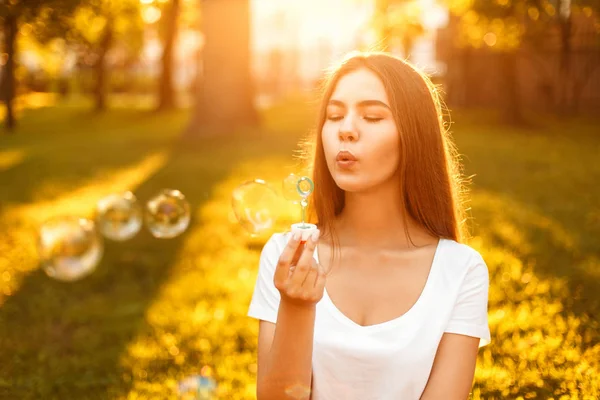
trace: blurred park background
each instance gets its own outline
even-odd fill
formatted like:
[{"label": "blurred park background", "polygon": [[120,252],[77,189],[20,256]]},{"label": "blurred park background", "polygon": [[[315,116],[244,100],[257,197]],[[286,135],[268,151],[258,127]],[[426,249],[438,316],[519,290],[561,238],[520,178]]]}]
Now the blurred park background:
[{"label": "blurred park background", "polygon": [[[255,399],[257,322],[246,317],[262,246],[271,233],[285,230],[301,216],[297,205],[289,205],[270,229],[251,236],[232,213],[232,191],[248,180],[263,178],[279,195],[283,178],[305,171],[296,157],[316,118],[317,91],[324,71],[349,51],[377,49],[395,53],[427,72],[443,94],[466,175],[472,177],[469,244],[482,253],[491,272],[489,318],[493,343],[480,350],[472,399],[600,399],[600,119],[600,0],[5,0],[0,2],[0,121],[0,399],[170,399],[184,398]],[[50,278],[40,266],[37,244],[40,227],[49,218],[66,215],[93,219],[98,200],[110,194],[131,190],[142,204],[163,188],[179,189],[189,202],[191,219],[188,230],[169,240],[155,238],[144,228],[128,241],[104,240],[102,257],[94,272],[71,283]]]}]

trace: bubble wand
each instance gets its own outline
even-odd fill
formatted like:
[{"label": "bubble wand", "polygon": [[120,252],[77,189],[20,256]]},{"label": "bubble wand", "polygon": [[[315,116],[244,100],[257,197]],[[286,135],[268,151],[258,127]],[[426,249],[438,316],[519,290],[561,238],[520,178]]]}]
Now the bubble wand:
[{"label": "bubble wand", "polygon": [[301,222],[297,223],[291,225],[292,234],[299,233],[301,234],[301,243],[305,243],[312,234],[318,230],[317,226],[306,222],[306,211],[308,204],[307,198],[314,192],[314,184],[310,178],[304,176],[297,181],[296,188],[302,199],[300,203],[301,207]]}]

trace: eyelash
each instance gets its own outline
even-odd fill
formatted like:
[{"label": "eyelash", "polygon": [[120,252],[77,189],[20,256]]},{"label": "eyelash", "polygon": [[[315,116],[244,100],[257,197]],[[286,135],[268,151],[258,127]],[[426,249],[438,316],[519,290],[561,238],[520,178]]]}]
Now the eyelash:
[{"label": "eyelash", "polygon": [[[366,117],[366,116],[362,118],[369,123],[376,123],[384,119],[380,117]],[[327,117],[327,121],[328,120],[335,122],[339,121],[344,118],[340,116],[338,116],[333,117]]]}]

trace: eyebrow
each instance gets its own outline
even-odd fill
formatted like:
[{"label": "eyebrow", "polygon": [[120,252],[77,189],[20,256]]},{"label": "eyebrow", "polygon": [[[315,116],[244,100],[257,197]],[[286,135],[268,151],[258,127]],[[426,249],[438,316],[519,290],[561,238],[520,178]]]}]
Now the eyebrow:
[{"label": "eyebrow", "polygon": [[[370,106],[381,106],[391,110],[390,106],[383,102],[379,100],[363,100],[359,102],[358,101],[357,107],[362,108]],[[327,103],[330,105],[338,106],[344,108],[346,108],[346,106],[343,102],[339,100],[332,99]]]}]

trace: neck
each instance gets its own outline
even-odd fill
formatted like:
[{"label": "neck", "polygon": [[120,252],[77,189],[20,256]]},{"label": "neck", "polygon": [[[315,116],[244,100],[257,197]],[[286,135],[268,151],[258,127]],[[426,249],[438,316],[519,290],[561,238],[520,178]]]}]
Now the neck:
[{"label": "neck", "polygon": [[[342,245],[361,247],[396,248],[406,248],[431,244],[432,236],[419,226],[408,216],[404,217],[402,211],[402,197],[397,184],[393,185],[384,185],[361,192],[346,192],[344,208],[336,221],[336,229]],[[413,243],[406,236],[406,230],[408,230]]]}]

